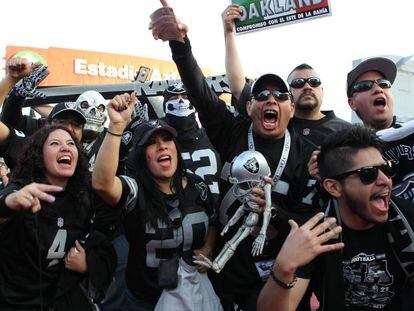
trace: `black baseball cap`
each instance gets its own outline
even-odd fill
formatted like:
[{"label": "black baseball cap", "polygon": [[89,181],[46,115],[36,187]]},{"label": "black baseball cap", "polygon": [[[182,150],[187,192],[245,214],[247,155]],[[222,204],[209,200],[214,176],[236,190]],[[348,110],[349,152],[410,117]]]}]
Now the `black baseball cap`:
[{"label": "black baseball cap", "polygon": [[139,146],[144,146],[148,140],[155,132],[160,131],[166,131],[170,133],[173,137],[177,137],[177,133],[175,129],[167,124],[164,120],[150,120],[142,123],[137,126],[134,131],[133,138],[133,144]]},{"label": "black baseball cap", "polygon": [[357,79],[363,74],[370,71],[376,71],[382,74],[385,79],[389,80],[392,84],[396,78],[397,70],[395,63],[391,60],[387,58],[381,57],[373,57],[375,58],[370,58],[364,61],[359,64],[352,70],[348,73],[347,78],[347,94],[348,98],[351,97],[353,87]]},{"label": "black baseball cap", "polygon": [[63,103],[59,103],[54,106],[48,117],[49,122],[54,119],[60,119],[64,116],[71,115],[81,124],[85,124],[86,123],[86,119],[84,114],[82,110],[77,106],[75,102],[65,102]]},{"label": "black baseball cap", "polygon": [[187,92],[184,86],[181,82],[177,82],[179,83],[176,83],[167,87],[164,91],[163,95],[164,99],[164,103],[169,100],[169,98],[175,95],[180,95],[178,94],[184,95],[182,94],[187,94]]},{"label": "black baseball cap", "polygon": [[253,95],[257,95],[260,91],[262,91],[264,86],[271,85],[277,87],[279,91],[284,93],[289,92],[288,88],[286,84],[282,78],[275,74],[268,73],[261,76],[253,83],[252,87],[251,92]]}]

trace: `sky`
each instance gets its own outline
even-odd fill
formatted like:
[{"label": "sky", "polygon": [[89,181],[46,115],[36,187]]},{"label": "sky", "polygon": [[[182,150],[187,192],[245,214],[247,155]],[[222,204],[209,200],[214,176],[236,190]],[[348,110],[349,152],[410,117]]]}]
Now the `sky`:
[{"label": "sky", "polygon": [[[412,28],[409,22],[412,18],[413,4],[406,0],[330,0],[332,15],[307,21],[239,35],[236,38],[242,63],[246,76],[253,78],[265,73],[276,73],[285,79],[292,68],[303,62],[310,64],[319,74],[323,83],[324,93],[323,110],[334,110],[339,117],[350,120],[350,112],[345,93],[346,73],[352,69],[352,60],[379,55],[395,55],[406,56],[414,54],[414,43],[412,39]],[[168,43],[154,40],[148,28],[150,14],[162,5],[158,0],[127,0],[107,1],[85,0],[57,1],[43,0],[33,1],[25,0],[17,1],[3,0],[0,21],[0,55],[4,57],[6,45],[21,45],[41,48],[56,47],[114,53],[148,57],[166,60],[171,60]],[[177,17],[189,27],[188,34],[193,48],[193,52],[201,67],[211,68],[218,73],[224,73],[224,41],[221,17],[221,13],[231,1],[224,0],[192,1],[188,0],[169,0],[169,4],[174,10]]]}]

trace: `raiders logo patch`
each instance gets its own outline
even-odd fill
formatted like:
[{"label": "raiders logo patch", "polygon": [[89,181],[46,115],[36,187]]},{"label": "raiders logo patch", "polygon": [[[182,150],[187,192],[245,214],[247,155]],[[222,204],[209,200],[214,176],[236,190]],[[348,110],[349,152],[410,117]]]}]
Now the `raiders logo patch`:
[{"label": "raiders logo patch", "polygon": [[304,128],[303,130],[303,134],[304,136],[308,136],[310,133],[310,129],[308,128]]},{"label": "raiders logo patch", "polygon": [[207,198],[208,192],[208,186],[203,182],[199,182],[201,183],[195,183],[195,186],[198,191],[200,193],[200,197],[204,202]]},{"label": "raiders logo patch", "polygon": [[151,120],[153,121],[149,121],[147,124],[152,127],[157,128],[155,127],[159,127],[161,126],[158,120]]},{"label": "raiders logo patch", "polygon": [[69,109],[74,109],[75,111],[76,107],[76,102],[65,102],[65,107]]},{"label": "raiders logo patch", "polygon": [[256,158],[254,157],[250,159],[246,161],[246,162],[243,166],[247,171],[253,174],[257,174],[259,170],[259,164]]},{"label": "raiders logo patch", "polygon": [[122,136],[121,140],[124,145],[128,145],[132,138],[132,133],[129,131],[127,131],[123,133]]}]

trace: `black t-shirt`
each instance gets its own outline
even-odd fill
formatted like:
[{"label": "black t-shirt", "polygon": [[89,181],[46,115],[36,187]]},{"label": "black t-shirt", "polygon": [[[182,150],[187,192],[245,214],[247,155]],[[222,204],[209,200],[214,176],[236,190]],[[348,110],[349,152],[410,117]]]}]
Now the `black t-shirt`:
[{"label": "black t-shirt", "polygon": [[321,111],[325,116],[318,120],[310,120],[299,118],[295,116],[290,121],[291,125],[298,135],[300,135],[305,143],[308,144],[311,149],[315,149],[320,146],[324,139],[329,135],[343,129],[349,128],[351,124],[335,116],[334,111]]},{"label": "black t-shirt", "polygon": [[[349,311],[400,310],[400,294],[406,279],[404,274],[394,254],[386,235],[385,224],[380,224],[367,230],[355,230],[351,229],[342,223],[343,230],[341,234],[345,247],[341,252],[343,280],[344,284],[345,310]],[[323,286],[325,287],[324,274],[329,273],[335,273],[335,271],[327,271],[327,257],[332,255],[328,253],[318,257],[307,265],[299,268],[296,272],[296,276],[307,279],[312,278],[312,284],[316,287],[315,291],[318,297],[325,297]]]},{"label": "black t-shirt", "polygon": [[393,252],[386,236],[385,224],[380,224],[370,229],[361,231],[353,230],[343,224],[343,230],[342,237],[345,244],[342,254],[343,277],[345,288],[345,298],[346,310],[352,311],[363,310],[394,310],[399,304],[399,297],[395,294],[400,292],[404,282],[405,276]]},{"label": "black t-shirt", "polygon": [[213,225],[215,215],[212,197],[205,182],[196,175],[188,174],[188,181],[184,193],[184,201],[179,203],[171,197],[166,196],[165,198],[169,212],[170,223],[168,224],[159,220],[156,227],[145,221],[145,216],[143,210],[145,203],[145,194],[140,191],[140,186],[131,178],[122,176],[123,194],[119,204],[128,210],[125,219],[125,232],[130,245],[129,257],[126,272],[126,280],[128,288],[138,299],[153,303],[157,302],[162,291],[158,284],[158,268],[161,261],[171,258],[176,254],[188,253],[203,246],[209,225]]}]

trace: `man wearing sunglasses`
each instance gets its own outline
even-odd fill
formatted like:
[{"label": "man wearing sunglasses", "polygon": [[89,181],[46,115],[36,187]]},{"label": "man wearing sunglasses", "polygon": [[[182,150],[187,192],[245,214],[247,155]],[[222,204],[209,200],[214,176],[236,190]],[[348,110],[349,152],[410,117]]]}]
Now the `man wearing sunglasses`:
[{"label": "man wearing sunglasses", "polygon": [[317,148],[326,136],[339,130],[349,127],[349,123],[335,116],[334,111],[321,111],[321,107],[323,102],[323,89],[322,82],[317,73],[310,65],[303,63],[294,68],[288,76],[288,81],[295,105],[295,114],[291,121],[292,126],[297,132],[312,149]]},{"label": "man wearing sunglasses", "polygon": [[389,59],[381,57],[374,57],[366,60],[362,62],[347,74],[347,89],[348,103],[351,108],[363,122],[365,126],[378,130],[386,129],[392,126],[395,122],[393,115],[393,109],[394,103],[391,91],[391,87],[396,77],[397,71],[396,65]]},{"label": "man wearing sunglasses", "polygon": [[[325,211],[325,222],[321,224],[322,213],[298,229],[297,223],[291,222],[291,232],[279,253],[272,271],[272,276],[267,282],[259,298],[259,310],[294,310],[312,279],[317,289],[316,293],[321,303],[321,310],[413,310],[413,298],[407,291],[413,288],[414,242],[414,207],[412,203],[391,196],[392,178],[394,171],[393,162],[384,160],[381,154],[382,144],[374,133],[361,126],[353,126],[330,136],[322,145],[318,160],[323,187],[331,197]],[[335,228],[335,222],[340,226]]]},{"label": "man wearing sunglasses", "polygon": [[[243,310],[255,310],[258,294],[269,274],[269,269],[264,268],[271,266],[288,230],[286,214],[292,212],[307,214],[314,209],[313,184],[309,182],[306,165],[304,146],[295,132],[287,127],[294,113],[294,106],[287,84],[276,74],[266,74],[259,77],[251,87],[251,96],[246,106],[249,119],[242,115],[234,115],[209,87],[201,70],[192,53],[186,26],[177,21],[177,29],[180,29],[180,37],[169,41],[172,55],[187,91],[188,96],[198,112],[200,120],[205,129],[214,148],[219,152],[223,166],[220,183],[220,204],[218,232],[221,231],[239,207],[229,182],[230,165],[234,157],[247,150],[257,150],[263,154],[270,167],[274,182],[271,197],[276,211],[270,222],[267,232],[267,241],[261,256],[252,256],[252,244],[256,237],[255,231],[238,245],[234,255],[219,274],[215,274],[213,282],[217,293],[225,310]],[[216,250],[220,250],[231,239],[242,224],[242,218],[226,234],[217,237]],[[162,27],[150,24],[154,38],[163,38]],[[264,199],[259,204],[264,204]]]},{"label": "man wearing sunglasses", "polygon": [[391,89],[392,84],[396,78],[397,70],[396,66],[393,61],[386,58],[378,57],[374,57],[362,62],[348,73],[347,82],[347,88],[348,102],[350,106],[357,114],[367,127],[377,130],[377,135],[386,142],[383,154],[387,160],[394,160],[397,164],[396,174],[393,179],[393,194],[400,197],[414,202],[414,157],[412,156],[414,148],[414,136],[413,131],[414,125],[414,121],[409,121],[402,124],[397,122],[395,117],[393,117],[393,108],[394,104]]},{"label": "man wearing sunglasses", "polygon": [[[323,86],[318,74],[312,67],[305,63],[299,65],[292,70],[287,79],[295,107],[295,111],[294,116],[291,121],[291,125],[296,132],[302,137],[308,148],[311,151],[317,148],[325,137],[329,134],[349,126],[348,122],[336,117],[333,111],[321,111],[321,106],[323,102]],[[238,99],[235,103],[236,108],[240,114],[247,114],[246,107],[246,103],[249,99],[251,95],[251,87],[246,83],[242,65],[238,54],[237,47],[234,36],[234,20],[241,17],[238,4],[230,4],[222,14],[225,39],[225,48],[226,54],[225,58],[226,72],[228,79],[229,86],[234,97]]]}]

